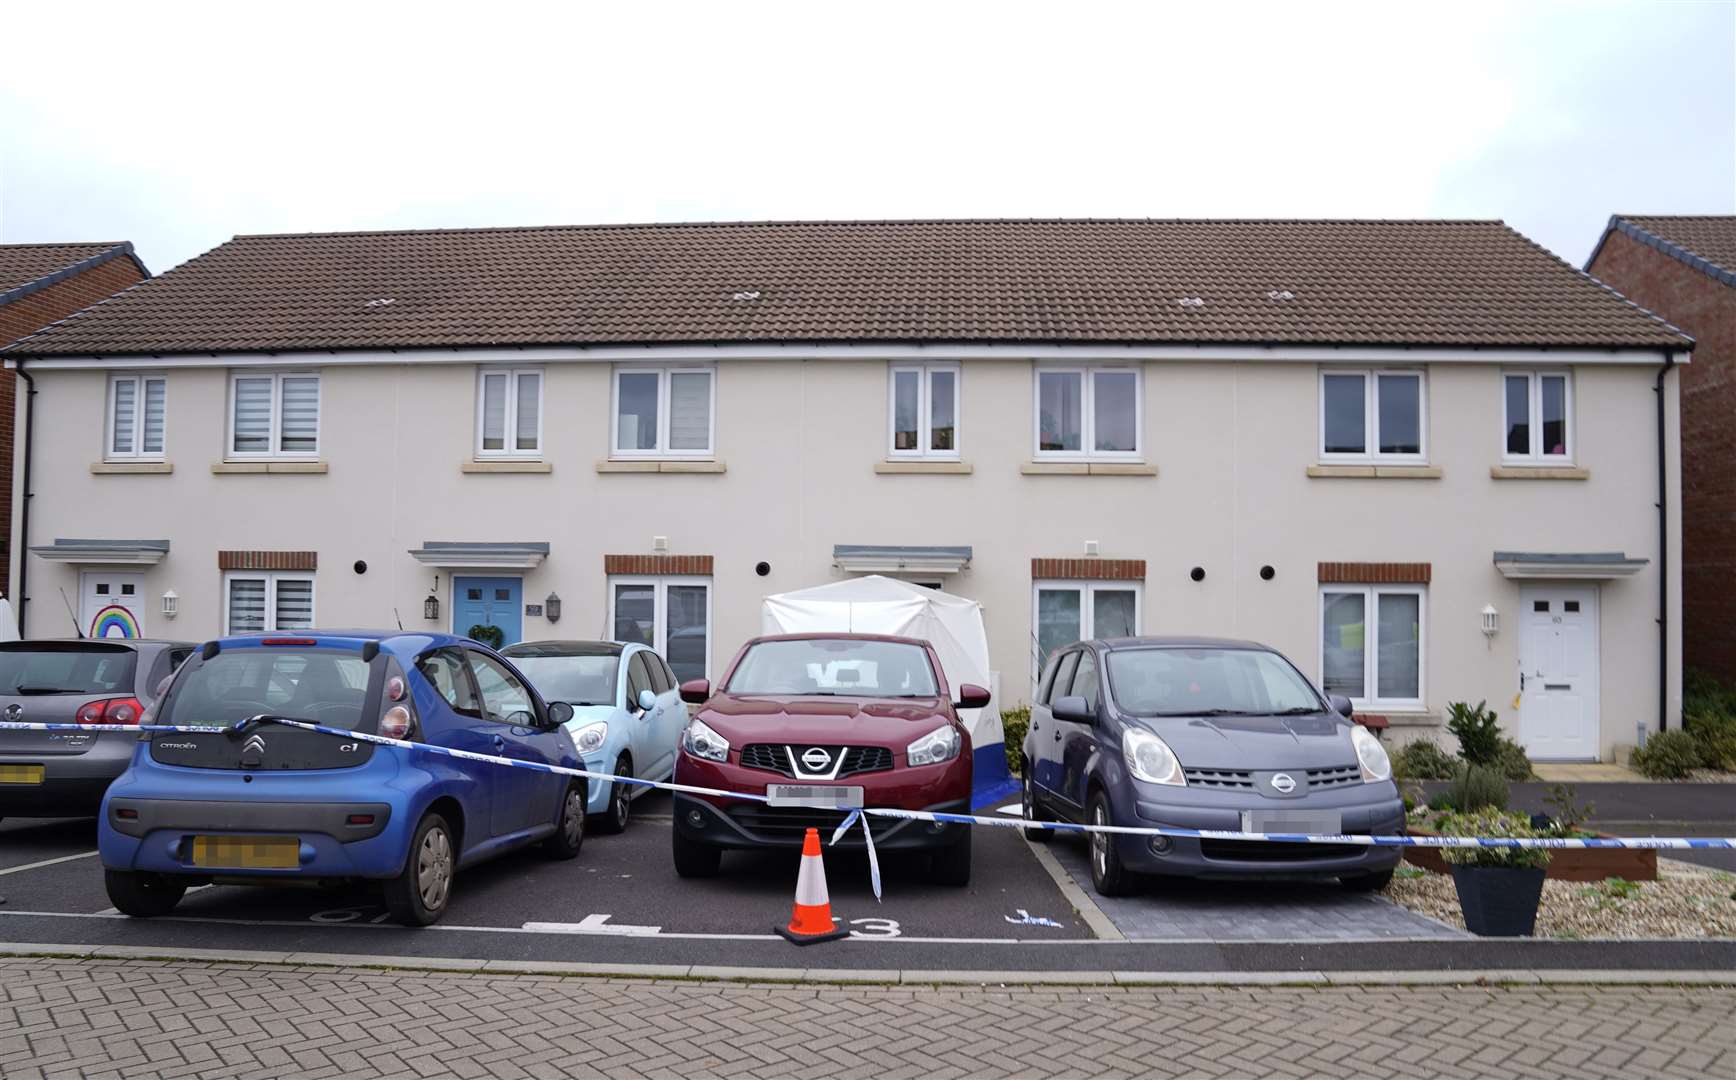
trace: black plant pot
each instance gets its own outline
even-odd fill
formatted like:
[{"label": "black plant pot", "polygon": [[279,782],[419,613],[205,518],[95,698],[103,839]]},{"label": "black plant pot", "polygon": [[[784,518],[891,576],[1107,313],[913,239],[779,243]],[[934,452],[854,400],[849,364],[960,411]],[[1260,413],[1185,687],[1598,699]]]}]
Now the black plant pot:
[{"label": "black plant pot", "polygon": [[1483,867],[1454,864],[1452,868],[1454,882],[1467,928],[1477,936],[1533,936],[1546,871],[1541,868]]}]

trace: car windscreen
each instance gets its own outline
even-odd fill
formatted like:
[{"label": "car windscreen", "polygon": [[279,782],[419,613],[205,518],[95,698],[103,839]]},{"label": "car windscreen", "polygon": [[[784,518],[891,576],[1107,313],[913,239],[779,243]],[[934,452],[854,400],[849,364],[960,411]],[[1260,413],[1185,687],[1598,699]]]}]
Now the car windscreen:
[{"label": "car windscreen", "polygon": [[844,639],[806,639],[760,642],[750,646],[724,689],[734,694],[827,695],[862,697],[930,697],[938,693],[926,650],[906,643]]},{"label": "car windscreen", "polygon": [[356,652],[345,650],[264,646],[228,648],[184,671],[176,680],[160,715],[159,723],[195,726],[223,726],[260,714],[282,715],[352,730],[372,731],[374,718],[363,719],[371,668]]},{"label": "car windscreen", "polygon": [[1305,679],[1283,658],[1265,650],[1217,648],[1182,649],[1168,648],[1110,651],[1107,666],[1113,698],[1122,711],[1139,716],[1262,715],[1323,711],[1324,705]]},{"label": "car windscreen", "polygon": [[531,682],[547,702],[561,701],[574,705],[610,705],[615,704],[619,656],[613,655],[527,656],[507,654],[512,663]]},{"label": "car windscreen", "polygon": [[30,695],[133,693],[137,654],[129,647],[93,641],[71,642],[19,642],[0,645],[0,695]]}]

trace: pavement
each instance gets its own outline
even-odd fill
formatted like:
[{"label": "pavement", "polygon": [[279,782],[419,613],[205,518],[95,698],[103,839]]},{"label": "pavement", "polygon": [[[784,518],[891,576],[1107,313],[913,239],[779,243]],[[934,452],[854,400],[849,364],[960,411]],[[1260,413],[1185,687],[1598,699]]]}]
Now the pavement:
[{"label": "pavement", "polygon": [[9,1078],[346,1078],[447,1076],[500,1078],[774,1076],[875,1078],[1221,1076],[1443,1077],[1736,1076],[1736,985],[1463,984],[974,986],[934,985],[861,986],[691,981],[36,958],[0,960],[0,1073]]}]

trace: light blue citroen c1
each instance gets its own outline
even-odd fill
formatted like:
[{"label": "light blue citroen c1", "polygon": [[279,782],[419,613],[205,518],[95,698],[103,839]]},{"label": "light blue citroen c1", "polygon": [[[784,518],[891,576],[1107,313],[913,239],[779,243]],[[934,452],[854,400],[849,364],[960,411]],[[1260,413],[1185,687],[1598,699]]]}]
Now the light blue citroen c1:
[{"label": "light blue citroen c1", "polygon": [[[550,640],[515,644],[501,651],[528,678],[544,700],[565,702],[573,708],[573,718],[565,724],[589,771],[661,781],[672,777],[678,743],[689,717],[670,666],[656,651],[642,644],[607,641]],[[651,789],[636,785],[594,781],[589,786],[588,814],[593,828],[606,833],[621,833],[628,823],[630,800]]]}]

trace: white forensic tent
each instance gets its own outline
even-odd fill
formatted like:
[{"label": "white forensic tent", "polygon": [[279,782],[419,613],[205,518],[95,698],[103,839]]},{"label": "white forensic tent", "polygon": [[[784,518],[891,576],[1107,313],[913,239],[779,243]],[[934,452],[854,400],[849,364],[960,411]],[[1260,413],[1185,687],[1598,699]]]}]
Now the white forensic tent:
[{"label": "white forensic tent", "polygon": [[990,671],[987,638],[979,602],[884,576],[870,575],[765,597],[761,608],[764,634],[849,632],[904,636],[929,641],[940,658],[945,678],[955,694],[960,683],[973,683],[992,691],[990,707],[959,712],[972,741],[975,802],[1004,798],[1011,783],[1006,767],[998,700],[998,673]]}]

